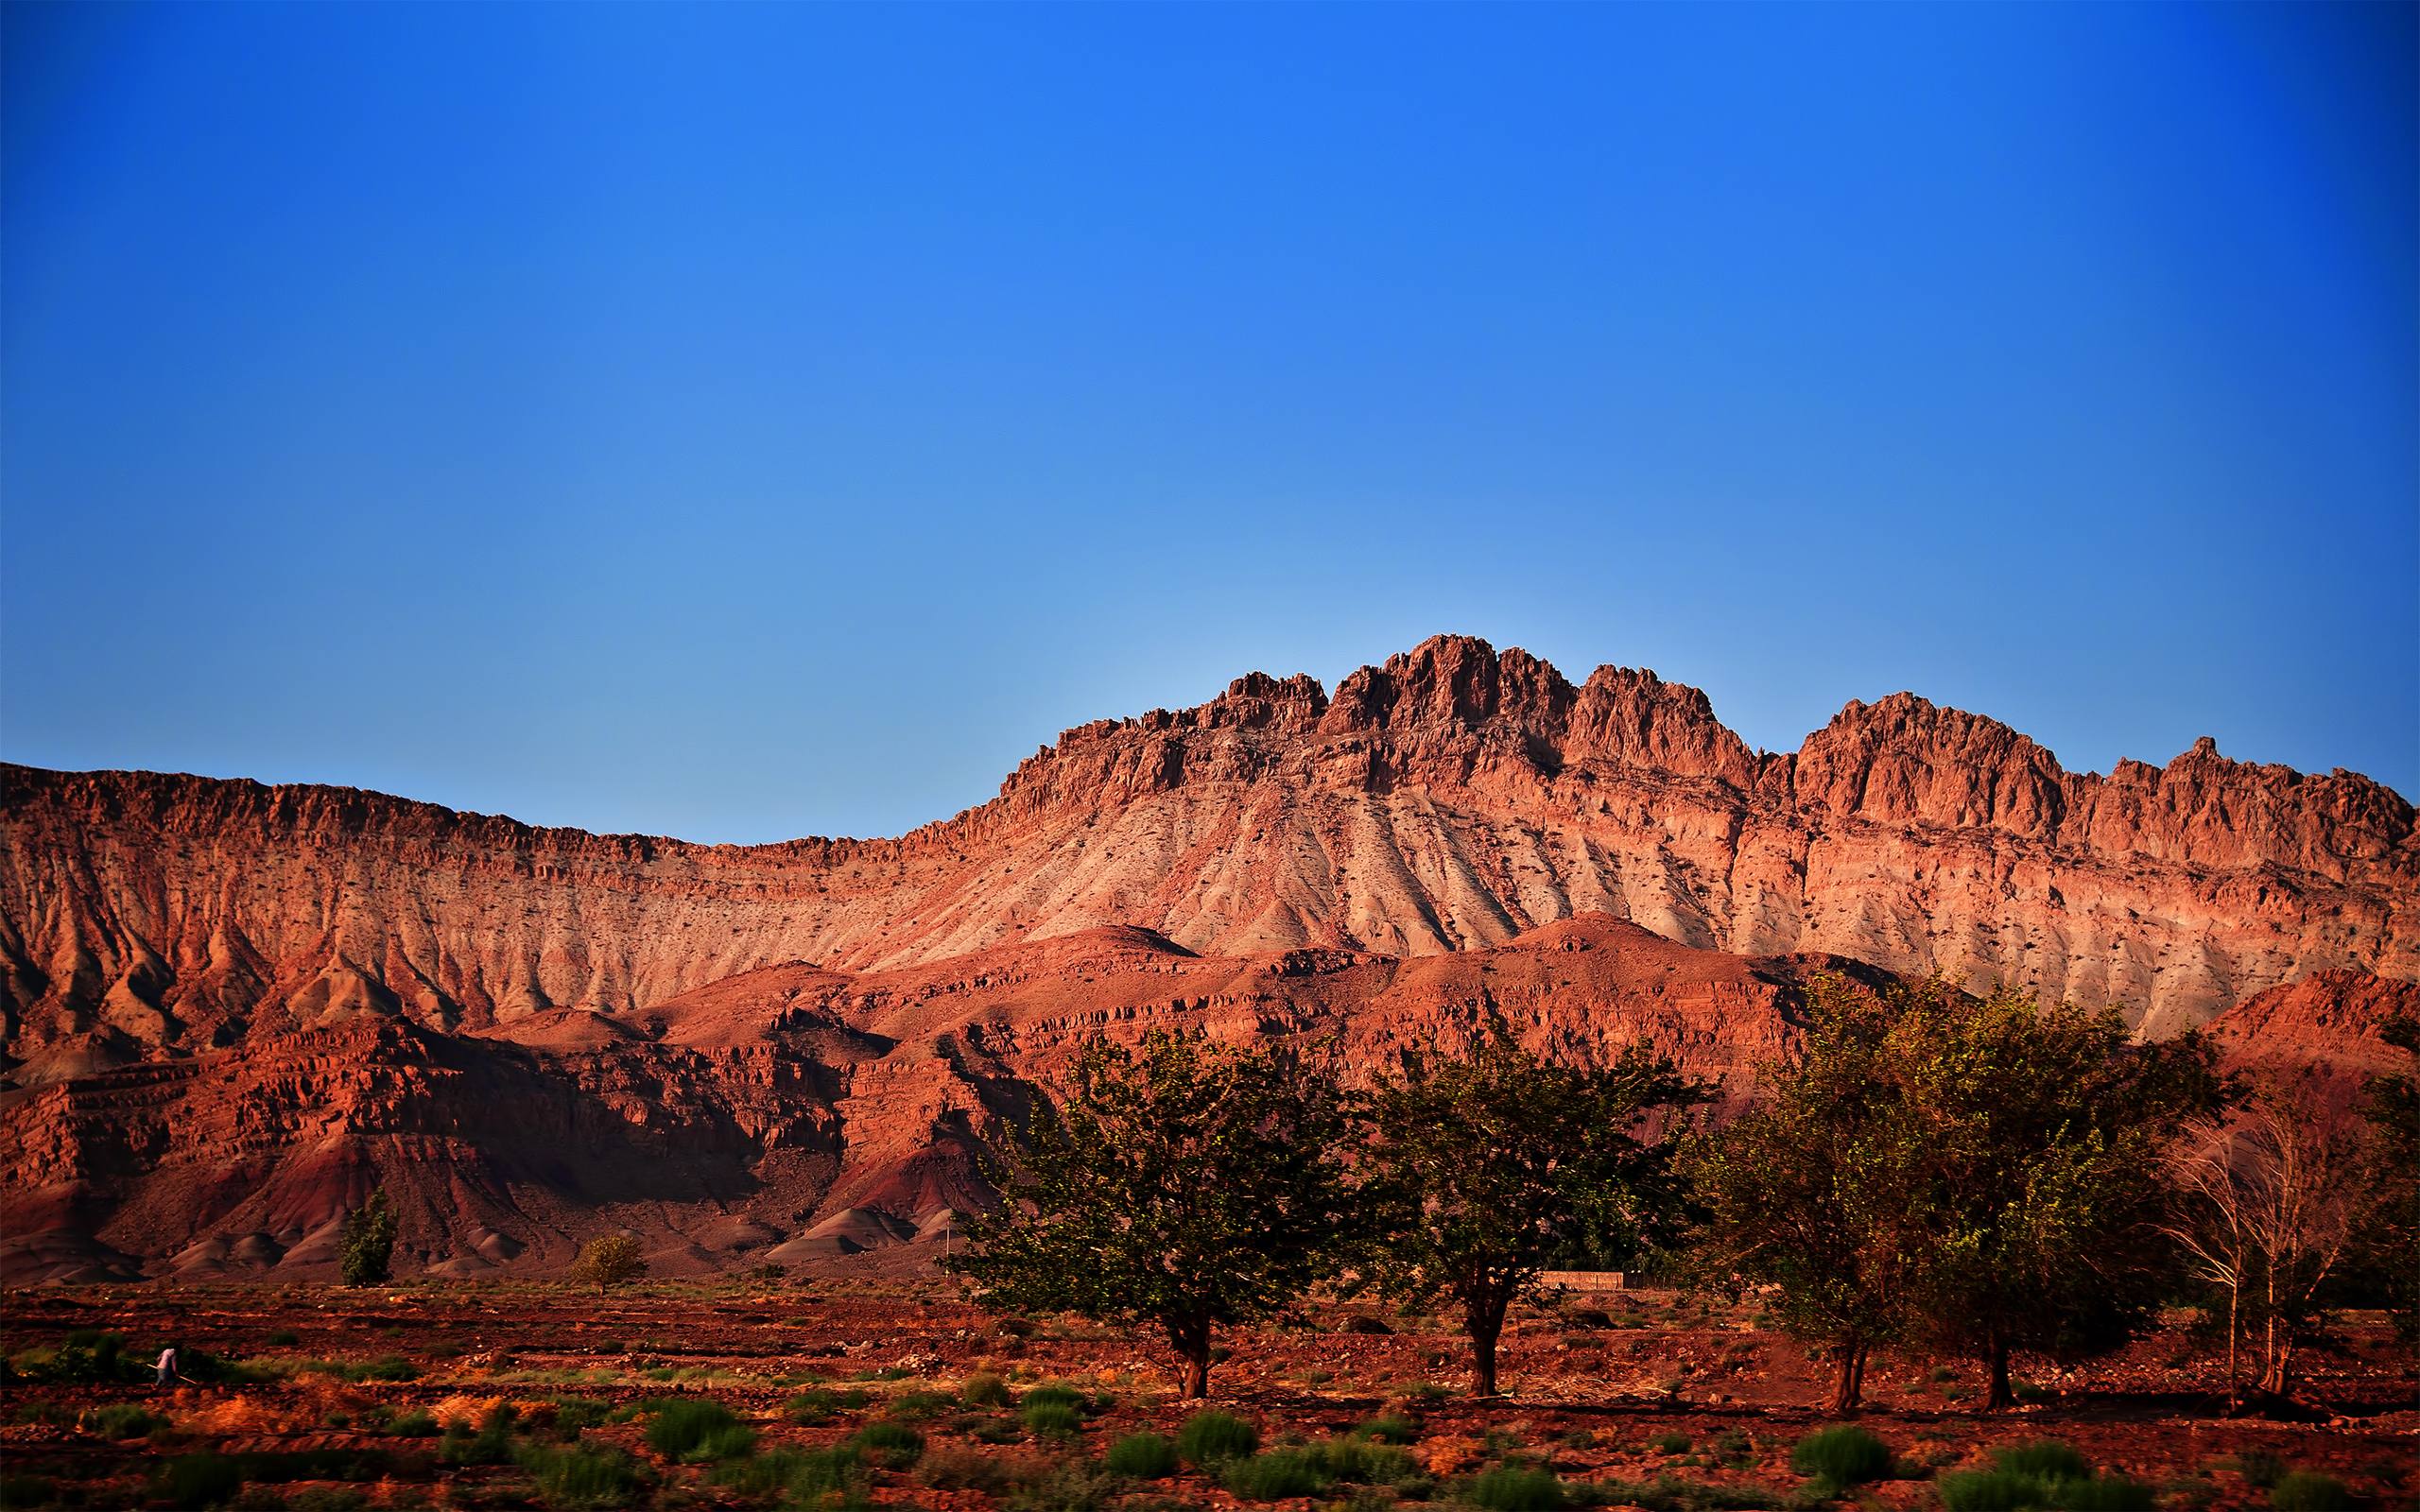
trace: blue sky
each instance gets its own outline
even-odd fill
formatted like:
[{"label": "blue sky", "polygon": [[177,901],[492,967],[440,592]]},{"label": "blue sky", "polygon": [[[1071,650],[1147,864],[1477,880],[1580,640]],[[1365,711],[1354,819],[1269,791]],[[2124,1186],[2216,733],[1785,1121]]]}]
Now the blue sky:
[{"label": "blue sky", "polygon": [[2406,7],[908,7],[34,6],[7,6],[0,217],[0,755],[49,766],[135,766],[359,784],[537,821],[733,840],[896,832],[987,798],[1012,763],[1071,723],[1202,700],[1246,669],[1339,676],[1443,629],[1529,647],[1578,677],[1609,661],[1701,685],[1752,744],[1787,748],[1848,700],[1904,688],[2008,720],[2080,768],[2168,758],[2205,732],[2238,757],[2360,770],[2420,794],[2420,319],[2413,9]]}]

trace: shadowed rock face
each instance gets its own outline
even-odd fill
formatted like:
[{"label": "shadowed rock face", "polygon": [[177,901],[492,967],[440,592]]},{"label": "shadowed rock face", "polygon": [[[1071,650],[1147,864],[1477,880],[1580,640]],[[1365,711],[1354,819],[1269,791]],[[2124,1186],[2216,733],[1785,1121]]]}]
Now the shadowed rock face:
[{"label": "shadowed rock face", "polygon": [[1872,980],[1879,974],[1842,959],[1795,956],[1752,960],[1684,946],[1598,914],[1546,926],[1505,947],[1409,959],[1311,947],[1242,957],[1201,956],[1141,929],[1098,929],[894,971],[849,974],[795,963],[745,972],[616,1021],[582,1011],[535,1013],[472,1033],[445,1033],[395,1017],[358,1013],[310,1029],[255,1029],[235,1044],[0,1094],[0,1273],[12,1282],[147,1268],[185,1275],[329,1273],[335,1223],[378,1187],[397,1201],[410,1266],[556,1268],[594,1233],[630,1228],[645,1237],[658,1271],[810,1260],[942,1236],[944,1213],[989,1203],[971,1150],[1063,1082],[1084,1039],[1100,1032],[1130,1042],[1150,1027],[1198,1027],[1229,1041],[1283,1036],[1338,1059],[1357,1080],[1413,1049],[1459,1047],[1494,1023],[1557,1057],[1597,1063],[1643,1039],[1738,1100],[1753,1091],[1757,1066],[1787,1049],[1807,978],[1827,969]]},{"label": "shadowed rock face", "polygon": [[1792,754],[1756,754],[1716,720],[1703,695],[1642,672],[1604,667],[1577,687],[1529,654],[1448,636],[1347,677],[1330,698],[1312,679],[1249,676],[1202,707],[1081,726],[1016,768],[994,801],[897,839],[721,847],[531,827],[354,791],[129,773],[0,772],[0,1008],[20,1083],[369,1014],[453,1030],[572,1007],[627,1016],[708,983],[784,959],[878,971],[1106,925],[1136,924],[1213,955],[1315,946],[1414,957],[1502,943],[1541,923],[1602,910],[1689,945],[1752,955],[1808,951],[2121,1005],[2151,1033],[2174,1032],[2269,987],[2326,968],[2420,978],[2420,850],[2410,803],[2368,779],[2227,762],[2205,741],[2162,768],[2123,762],[2108,776],[2066,773],[2048,752],[2006,727],[1905,695],[1849,707]]}]

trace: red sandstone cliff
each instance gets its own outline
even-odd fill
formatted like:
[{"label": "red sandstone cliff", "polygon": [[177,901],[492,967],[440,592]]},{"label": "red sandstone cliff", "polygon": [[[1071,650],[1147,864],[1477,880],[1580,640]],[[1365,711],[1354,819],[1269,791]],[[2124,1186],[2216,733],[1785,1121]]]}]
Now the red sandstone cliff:
[{"label": "red sandstone cliff", "polygon": [[1018,767],[993,801],[900,838],[740,848],[543,829],[348,790],[123,773],[0,771],[0,1010],[17,1081],[26,1082],[371,1014],[452,1030],[571,1006],[626,1016],[732,974],[789,958],[851,970],[900,967],[1103,925],[1139,924],[1208,954],[1319,947],[1415,956],[1503,943],[1537,924],[1596,910],[1633,919],[1679,942],[1750,955],[1809,951],[2124,1005],[2151,1033],[2172,1032],[2273,985],[2329,968],[2420,978],[2420,846],[2410,803],[2368,779],[2227,762],[2205,741],[2162,768],[2126,762],[2106,777],[2065,772],[2048,752],[2006,727],[1905,695],[1848,707],[1793,754],[1754,753],[1715,719],[1703,695],[1640,672],[1604,667],[1577,687],[1527,653],[1447,636],[1346,678],[1330,699],[1310,678],[1246,677],[1207,705],[1080,727]]}]

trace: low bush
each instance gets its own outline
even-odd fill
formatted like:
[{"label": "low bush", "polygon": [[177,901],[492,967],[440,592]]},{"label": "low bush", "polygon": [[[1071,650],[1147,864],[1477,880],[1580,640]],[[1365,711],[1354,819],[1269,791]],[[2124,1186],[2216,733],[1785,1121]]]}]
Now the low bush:
[{"label": "low bush", "polygon": [[614,1404],[603,1400],[577,1397],[557,1397],[549,1400],[557,1427],[573,1433],[603,1424],[613,1413]]},{"label": "low bush", "polygon": [[648,1483],[637,1461],[621,1450],[595,1444],[576,1443],[562,1447],[531,1448],[520,1457],[536,1484],[540,1500],[548,1507],[581,1512],[630,1507],[640,1502]]},{"label": "low bush", "polygon": [[1390,1415],[1366,1421],[1354,1430],[1356,1435],[1382,1443],[1407,1445],[1417,1441],[1419,1435],[1417,1426],[1409,1419],[1399,1415]]},{"label": "low bush", "polygon": [[1300,1450],[1275,1450],[1229,1462],[1221,1478],[1226,1489],[1242,1500],[1276,1501],[1315,1495],[1325,1488],[1330,1481],[1315,1453]]},{"label": "low bush", "polygon": [[1839,1425],[1807,1435],[1792,1450],[1789,1463],[1793,1471],[1833,1487],[1844,1487],[1882,1479],[1890,1473],[1893,1457],[1888,1446],[1870,1431],[1852,1425]]},{"label": "low bush", "polygon": [[786,1482],[789,1504],[818,1512],[855,1512],[871,1506],[862,1462],[855,1447],[845,1444],[834,1448],[780,1456],[789,1466]]},{"label": "low bush", "polygon": [[890,1400],[888,1410],[892,1417],[915,1420],[926,1420],[954,1410],[958,1405],[958,1400],[947,1393],[936,1391],[920,1391],[902,1394]]},{"label": "low bush", "polygon": [[1831,1501],[1831,1493],[1784,1493],[1757,1484],[1717,1485],[1690,1482],[1667,1474],[1642,1484],[1615,1480],[1565,1484],[1564,1490],[1575,1502],[1597,1506],[1638,1506],[1652,1512],[1750,1512],[1754,1509],[1813,1508]]},{"label": "low bush", "polygon": [[2002,1470],[2046,1480],[2081,1480],[2091,1476],[2092,1468],[2082,1454],[2066,1444],[2050,1439],[2000,1448],[1993,1453],[1994,1463]]},{"label": "low bush", "polygon": [[1178,1452],[1184,1463],[1202,1469],[1252,1455],[1258,1447],[1258,1433],[1252,1423],[1223,1412],[1209,1410],[1194,1414],[1181,1427],[1177,1441]]},{"label": "low bush", "polygon": [[706,1476],[709,1484],[752,1497],[772,1497],[783,1491],[803,1468],[803,1457],[792,1451],[778,1451],[729,1459],[716,1465]]},{"label": "low bush", "polygon": [[2289,1467],[2282,1456],[2266,1450],[2252,1450],[2240,1453],[2235,1457],[2235,1468],[2251,1486],[2262,1488],[2273,1488],[2288,1472]]},{"label": "low bush", "polygon": [[387,1432],[396,1437],[434,1437],[440,1431],[439,1425],[431,1413],[424,1409],[412,1409],[394,1418],[388,1423]]},{"label": "low bush", "polygon": [[1943,1475],[1938,1483],[1939,1495],[1947,1512],[2151,1512],[2157,1499],[2150,1486],[2118,1475],[2052,1478],[2004,1469]]},{"label": "low bush", "polygon": [[298,1345],[301,1336],[295,1330],[281,1328],[270,1332],[265,1337],[266,1344],[270,1347],[285,1348]]},{"label": "low bush", "polygon": [[244,1486],[244,1475],[236,1461],[208,1450],[176,1456],[162,1464],[151,1477],[151,1493],[177,1508],[199,1508],[221,1505],[233,1499]]},{"label": "low bush", "polygon": [[1080,1459],[1064,1461],[1051,1468],[1047,1473],[1014,1492],[1006,1503],[1009,1512],[1103,1512],[1122,1486],[1118,1479],[1100,1467]]},{"label": "low bush", "polygon": [[389,1354],[346,1367],[346,1379],[356,1382],[406,1382],[418,1379],[421,1373],[414,1364],[401,1355]]},{"label": "low bush", "polygon": [[791,1421],[804,1426],[816,1426],[828,1422],[842,1412],[862,1409],[869,1400],[867,1393],[857,1387],[837,1392],[826,1388],[817,1388],[793,1397],[784,1407],[785,1414]]},{"label": "low bush", "polygon": [[115,1403],[90,1410],[81,1416],[80,1426],[96,1436],[116,1440],[144,1437],[155,1430],[168,1426],[169,1419],[137,1403]]},{"label": "low bush", "polygon": [[970,1375],[961,1385],[960,1400],[969,1406],[1005,1407],[1012,1404],[1012,1396],[1004,1379],[995,1373],[986,1371]]},{"label": "low bush", "polygon": [[904,1469],[913,1466],[925,1452],[925,1441],[921,1434],[902,1423],[885,1421],[869,1424],[850,1440],[866,1460],[886,1469]]},{"label": "low bush", "polygon": [[921,1483],[935,1489],[977,1491],[996,1498],[1044,1479],[1050,1469],[1046,1464],[1023,1456],[989,1454],[974,1450],[946,1449],[929,1452],[917,1467],[916,1477]]},{"label": "low bush", "polygon": [[669,1459],[688,1461],[723,1460],[746,1453],[752,1448],[755,1435],[718,1401],[700,1398],[652,1399],[639,1405],[650,1417],[644,1437],[650,1448]]},{"label": "low bush", "polygon": [[512,1432],[515,1419],[514,1410],[509,1405],[500,1404],[490,1412],[475,1432],[458,1424],[446,1430],[439,1441],[438,1457],[442,1462],[455,1465],[495,1465],[509,1462],[513,1456]]},{"label": "low bush", "polygon": [[1180,1464],[1178,1451],[1173,1441],[1157,1433],[1142,1432],[1121,1437],[1110,1446],[1103,1459],[1104,1466],[1113,1473],[1139,1480],[1159,1480],[1174,1472]]},{"label": "low bush", "polygon": [[1344,1483],[1399,1485],[1413,1479],[1418,1473],[1410,1458],[1403,1450],[1356,1435],[1328,1439],[1312,1446],[1309,1451],[1329,1481]]},{"label": "low bush", "polygon": [[1668,1455],[1685,1453],[1691,1447],[1691,1439],[1686,1434],[1671,1432],[1661,1435],[1650,1441],[1650,1447],[1659,1452]]},{"label": "low bush", "polygon": [[1046,1383],[1029,1388],[1019,1398],[1019,1405],[1024,1408],[1038,1405],[1062,1405],[1080,1415],[1088,1410],[1090,1404],[1084,1395],[1071,1387],[1059,1383]]},{"label": "low bush", "polygon": [[2270,1491],[2270,1503],[2278,1512],[2347,1512],[2354,1501],[2343,1484],[2329,1475],[2309,1471],[2292,1471],[2281,1476]]},{"label": "low bush", "polygon": [[1568,1504],[1571,1498],[1564,1484],[1552,1473],[1540,1469],[1501,1465],[1472,1479],[1463,1489],[1463,1498],[1489,1512],[1552,1512]]},{"label": "low bush", "polygon": [[1081,1416],[1076,1408],[1059,1400],[1028,1400],[1020,1407],[1020,1419],[1028,1430],[1039,1436],[1056,1438],[1073,1437],[1081,1431]]}]

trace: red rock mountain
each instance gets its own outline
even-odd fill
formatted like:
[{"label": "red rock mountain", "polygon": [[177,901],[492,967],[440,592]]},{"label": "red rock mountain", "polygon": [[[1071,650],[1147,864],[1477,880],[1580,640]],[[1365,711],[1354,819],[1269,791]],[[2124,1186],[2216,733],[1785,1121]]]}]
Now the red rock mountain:
[{"label": "red rock mountain", "polygon": [[1201,708],[1080,727],[1017,768],[993,801],[898,839],[727,847],[541,829],[354,791],[140,774],[0,770],[0,1002],[11,1090],[0,1091],[0,1167],[16,1273],[174,1259],[185,1270],[323,1263],[329,1219],[377,1180],[408,1194],[406,1241],[424,1260],[459,1266],[550,1260],[608,1222],[656,1236],[668,1261],[890,1243],[968,1196],[964,1143],[1045,1083],[1085,1029],[1198,1020],[1237,1035],[1320,1026],[1368,1057],[1506,1011],[1536,1040],[1585,1055],[1643,1031],[1709,1074],[1743,1068],[1781,1042],[1803,974],[1821,959],[2119,1003],[2149,1034],[2173,1032],[2266,989],[2331,971],[2399,985],[2420,977],[2420,846],[2410,803],[2368,779],[2227,762],[2206,741],[2167,765],[2079,776],[2007,727],[1903,695],[1849,707],[1792,754],[1751,752],[1693,690],[1612,667],[1576,686],[1527,653],[1443,637],[1323,691],[1308,678],[1247,677]]}]

